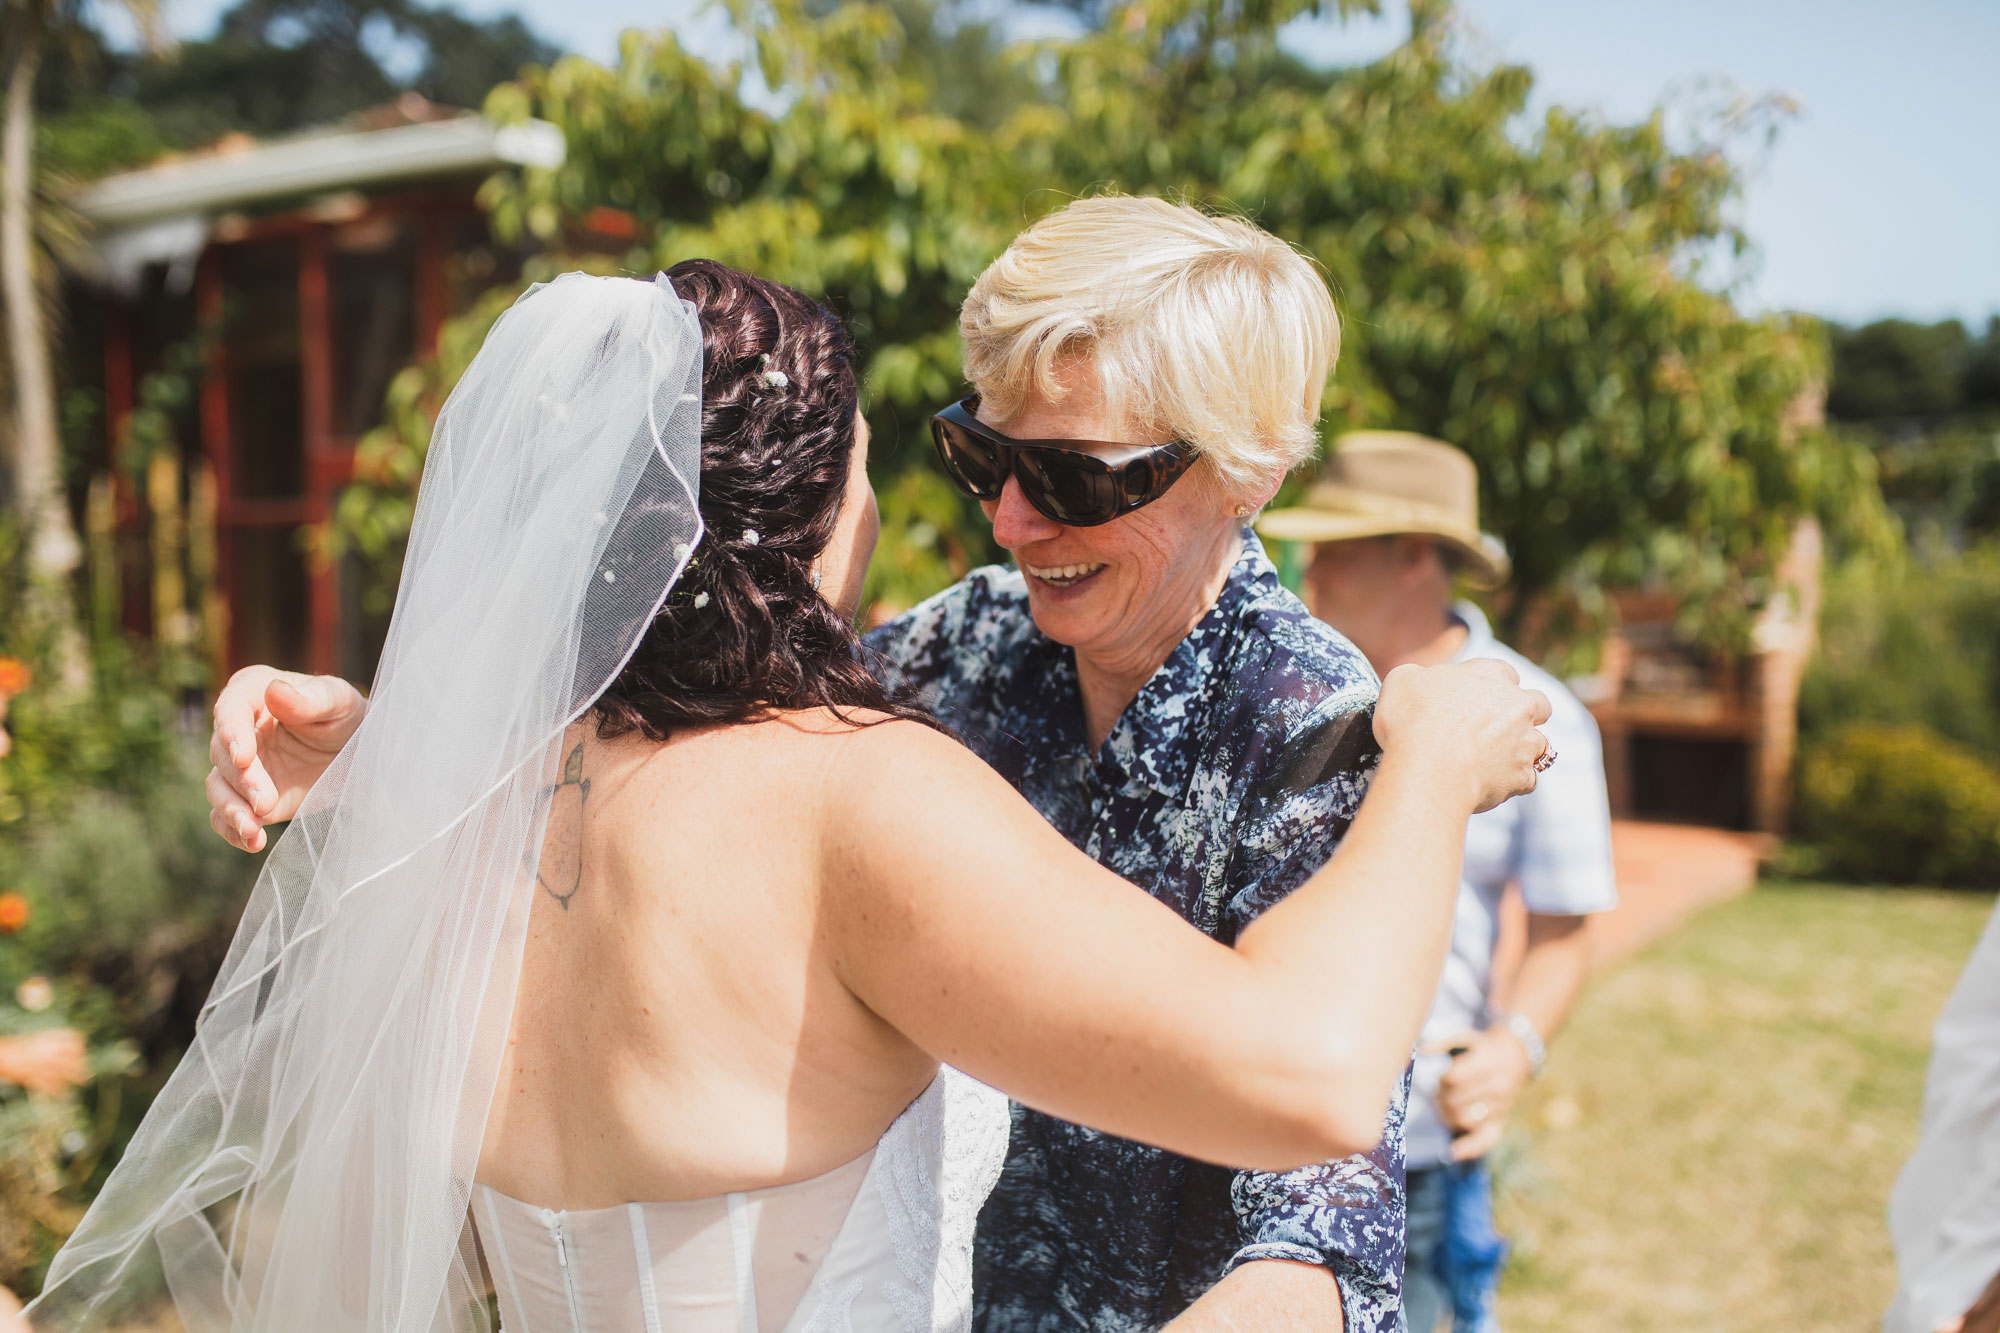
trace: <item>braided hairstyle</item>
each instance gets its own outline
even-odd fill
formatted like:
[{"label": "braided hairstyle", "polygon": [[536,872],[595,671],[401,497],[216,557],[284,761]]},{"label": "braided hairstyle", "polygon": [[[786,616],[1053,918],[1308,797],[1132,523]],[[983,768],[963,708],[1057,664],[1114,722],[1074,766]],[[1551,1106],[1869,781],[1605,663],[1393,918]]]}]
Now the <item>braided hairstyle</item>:
[{"label": "braided hairstyle", "polygon": [[811,567],[833,536],[853,463],[858,395],[851,343],[837,316],[792,288],[698,258],[677,264],[666,273],[678,294],[696,307],[703,340],[700,511],[706,530],[684,573],[625,668],[595,704],[600,737],[637,733],[660,742],[678,728],[746,722],[780,709],[859,709],[936,724],[925,713],[894,701],[865,668],[855,630],[816,589]]}]

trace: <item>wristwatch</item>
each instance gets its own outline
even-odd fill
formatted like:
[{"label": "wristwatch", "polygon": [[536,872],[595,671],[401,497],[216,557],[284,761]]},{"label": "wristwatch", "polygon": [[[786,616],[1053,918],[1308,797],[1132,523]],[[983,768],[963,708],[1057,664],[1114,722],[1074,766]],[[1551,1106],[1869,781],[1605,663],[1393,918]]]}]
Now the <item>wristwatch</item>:
[{"label": "wristwatch", "polygon": [[1531,1062],[1531,1076],[1538,1077],[1542,1074],[1547,1055],[1546,1044],[1532,1020],[1523,1014],[1516,1012],[1502,1015],[1499,1024],[1517,1038]]}]

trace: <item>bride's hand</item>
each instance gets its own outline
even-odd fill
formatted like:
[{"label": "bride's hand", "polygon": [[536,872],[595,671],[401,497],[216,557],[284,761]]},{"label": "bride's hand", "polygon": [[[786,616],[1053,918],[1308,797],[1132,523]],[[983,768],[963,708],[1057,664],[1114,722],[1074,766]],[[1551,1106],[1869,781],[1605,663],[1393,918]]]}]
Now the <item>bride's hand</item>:
[{"label": "bride's hand", "polygon": [[1434,667],[1400,666],[1385,677],[1374,719],[1374,731],[1386,755],[1425,762],[1463,781],[1475,814],[1534,789],[1537,777],[1535,764],[1548,743],[1537,727],[1551,716],[1549,700],[1538,691],[1522,687],[1515,669],[1497,660],[1478,660]]},{"label": "bride's hand", "polygon": [[364,697],[341,678],[279,671],[267,666],[250,666],[235,673],[217,698],[211,746],[212,769],[206,784],[212,828],[227,841],[244,851],[260,851],[267,840],[262,826],[292,818],[306,794],[359,725],[367,707]]}]

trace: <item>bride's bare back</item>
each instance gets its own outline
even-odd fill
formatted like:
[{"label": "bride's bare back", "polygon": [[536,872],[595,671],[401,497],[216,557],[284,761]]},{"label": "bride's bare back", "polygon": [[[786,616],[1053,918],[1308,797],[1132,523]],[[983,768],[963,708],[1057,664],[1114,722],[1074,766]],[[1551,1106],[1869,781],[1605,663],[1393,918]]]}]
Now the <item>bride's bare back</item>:
[{"label": "bride's bare back", "polygon": [[662,745],[632,735],[606,741],[578,726],[564,739],[565,772],[553,795],[512,1028],[482,1152],[480,1181],[524,1201],[572,1209],[697,1198],[797,1181],[826,1172],[863,1154],[935,1074],[936,1062],[867,1008],[840,978],[822,909],[826,781],[851,726],[811,713],[681,735]]},{"label": "bride's bare back", "polygon": [[524,1202],[562,1209],[699,1198],[805,1180],[863,1155],[945,1061],[1051,1115],[1210,1160],[1273,1171],[1368,1149],[1415,1035],[1446,939],[1465,816],[1531,785],[1546,700],[1521,689],[1504,665],[1476,663],[1392,674],[1377,714],[1378,732],[1397,720],[1363,807],[1330,865],[1224,948],[1071,846],[995,773],[954,740],[910,720],[857,726],[821,709],[680,734],[664,745],[571,729],[551,806],[510,1039],[482,1150],[480,1182]]}]

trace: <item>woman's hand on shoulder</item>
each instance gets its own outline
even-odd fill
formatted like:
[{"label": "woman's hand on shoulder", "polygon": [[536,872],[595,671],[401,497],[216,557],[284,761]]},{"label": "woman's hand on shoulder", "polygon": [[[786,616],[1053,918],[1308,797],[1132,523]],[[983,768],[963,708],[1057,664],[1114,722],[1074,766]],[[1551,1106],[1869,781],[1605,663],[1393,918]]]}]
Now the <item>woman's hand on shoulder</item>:
[{"label": "woman's hand on shoulder", "polygon": [[1551,716],[1550,702],[1541,692],[1522,687],[1517,671],[1503,661],[1483,659],[1430,667],[1403,665],[1387,673],[1376,710],[1374,728],[1387,760],[1425,764],[1460,784],[1474,814],[1535,789],[1537,777],[1535,765],[1548,744],[1538,727]]}]

